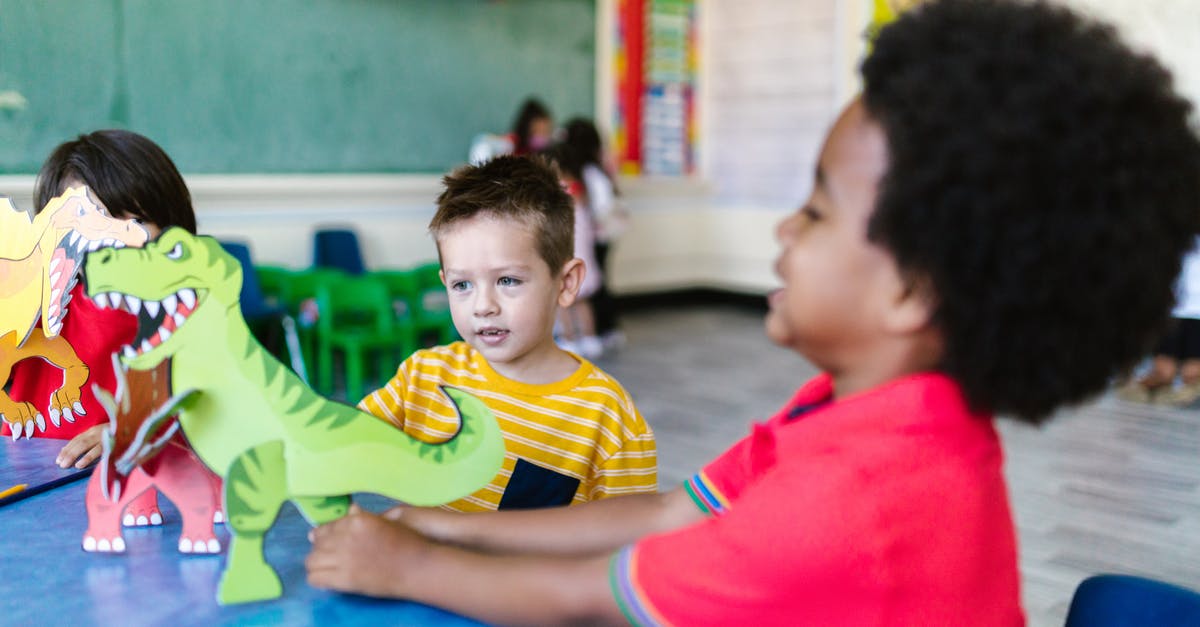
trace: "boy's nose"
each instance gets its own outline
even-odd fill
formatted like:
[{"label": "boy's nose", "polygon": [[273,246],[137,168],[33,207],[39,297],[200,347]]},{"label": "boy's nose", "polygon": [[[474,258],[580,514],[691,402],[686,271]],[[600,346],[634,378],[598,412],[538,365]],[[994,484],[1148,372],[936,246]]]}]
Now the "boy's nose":
[{"label": "boy's nose", "polygon": [[795,214],[790,214],[779,222],[775,229],[775,234],[776,240],[782,244],[787,242],[790,237],[795,219],[796,218]]},{"label": "boy's nose", "polygon": [[495,315],[498,311],[498,304],[490,290],[478,290],[474,304],[475,316],[486,316]]}]

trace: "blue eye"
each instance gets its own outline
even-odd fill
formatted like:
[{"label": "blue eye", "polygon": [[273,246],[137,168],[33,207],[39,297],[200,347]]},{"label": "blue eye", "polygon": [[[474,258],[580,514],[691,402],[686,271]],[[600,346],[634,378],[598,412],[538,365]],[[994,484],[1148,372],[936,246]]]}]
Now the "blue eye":
[{"label": "blue eye", "polygon": [[470,281],[456,281],[451,283],[451,289],[455,291],[463,291],[470,288]]},{"label": "blue eye", "polygon": [[506,287],[513,287],[521,284],[523,282],[521,280],[511,277],[504,276],[497,280],[498,285]]}]

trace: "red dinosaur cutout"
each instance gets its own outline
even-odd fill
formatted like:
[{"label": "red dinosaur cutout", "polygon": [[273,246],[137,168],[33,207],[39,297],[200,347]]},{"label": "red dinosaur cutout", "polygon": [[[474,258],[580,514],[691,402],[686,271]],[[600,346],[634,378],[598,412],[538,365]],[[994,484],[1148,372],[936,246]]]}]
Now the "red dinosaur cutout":
[{"label": "red dinosaur cutout", "polygon": [[82,542],[84,551],[125,552],[121,528],[122,521],[127,526],[162,523],[154,489],[171,500],[179,510],[183,523],[178,548],[183,553],[218,553],[222,545],[213,532],[213,522],[222,522],[221,481],[197,458],[178,431],[178,423],[166,419],[191,395],[187,393],[171,399],[169,391],[169,360],[148,371],[126,370],[113,355],[118,384],[115,398],[100,388],[94,388],[97,398],[109,413],[110,423],[104,434],[103,453],[98,468],[89,481],[86,498],[89,525]]}]

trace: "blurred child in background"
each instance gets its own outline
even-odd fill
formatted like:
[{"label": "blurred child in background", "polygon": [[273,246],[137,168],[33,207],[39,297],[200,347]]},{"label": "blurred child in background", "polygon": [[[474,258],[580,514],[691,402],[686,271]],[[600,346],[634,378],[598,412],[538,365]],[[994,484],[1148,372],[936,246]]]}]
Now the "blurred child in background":
[{"label": "blurred child in background", "polygon": [[583,199],[591,217],[595,232],[594,253],[600,280],[599,286],[590,299],[595,322],[595,331],[605,349],[617,348],[624,340],[619,330],[617,304],[608,289],[609,277],[607,260],[612,245],[624,232],[628,225],[628,213],[619,201],[615,177],[605,160],[602,139],[596,127],[589,119],[574,118],[565,125],[563,142],[580,162],[579,171]]}]

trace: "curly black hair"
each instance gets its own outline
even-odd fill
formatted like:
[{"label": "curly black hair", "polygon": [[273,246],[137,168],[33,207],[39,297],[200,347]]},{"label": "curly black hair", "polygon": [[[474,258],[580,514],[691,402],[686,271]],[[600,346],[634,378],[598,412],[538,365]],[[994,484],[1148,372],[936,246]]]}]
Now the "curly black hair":
[{"label": "curly black hair", "polygon": [[1200,142],[1189,125],[1190,104],[1174,91],[1170,74],[1151,57],[1127,49],[1112,29],[1050,4],[999,0],[942,0],[919,6],[879,32],[872,54],[863,62],[864,105],[886,134],[890,162],[868,230],[869,239],[891,251],[905,276],[928,282],[937,298],[933,317],[946,342],[941,369],[960,383],[972,408],[1039,422],[1062,404],[1083,401],[1143,356],[1166,325],[1182,260],[1200,230]]}]

